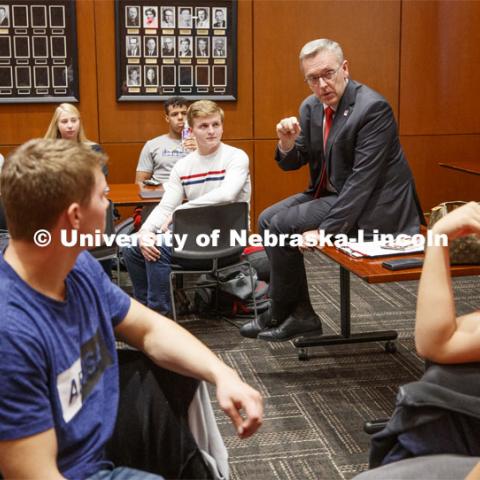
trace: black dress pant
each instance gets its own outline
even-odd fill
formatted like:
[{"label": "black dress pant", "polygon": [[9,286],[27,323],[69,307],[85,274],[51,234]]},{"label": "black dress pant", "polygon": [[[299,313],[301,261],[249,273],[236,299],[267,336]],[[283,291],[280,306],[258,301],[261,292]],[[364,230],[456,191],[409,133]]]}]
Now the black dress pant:
[{"label": "black dress pant", "polygon": [[338,195],[333,194],[315,199],[312,193],[299,193],[277,203],[264,210],[259,217],[259,231],[264,237],[265,249],[270,261],[270,297],[276,302],[284,304],[295,304],[303,298],[308,298],[308,288],[304,263],[302,254],[297,247],[283,246],[269,246],[266,231],[278,237],[281,234],[301,234],[306,231],[317,229],[329,212]]}]

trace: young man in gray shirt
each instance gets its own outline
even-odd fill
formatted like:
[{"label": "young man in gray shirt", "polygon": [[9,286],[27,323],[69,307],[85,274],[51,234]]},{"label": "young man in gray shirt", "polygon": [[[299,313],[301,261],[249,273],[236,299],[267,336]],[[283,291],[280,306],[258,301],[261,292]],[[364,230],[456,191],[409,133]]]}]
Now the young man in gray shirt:
[{"label": "young man in gray shirt", "polygon": [[171,97],[164,103],[165,113],[165,119],[169,127],[168,133],[154,138],[146,142],[141,152],[136,171],[136,176],[135,181],[138,183],[148,179],[152,179],[162,183],[168,181],[170,172],[177,160],[178,160],[197,148],[194,138],[186,138],[182,143],[182,131],[185,125],[187,108],[187,100],[182,97]]}]

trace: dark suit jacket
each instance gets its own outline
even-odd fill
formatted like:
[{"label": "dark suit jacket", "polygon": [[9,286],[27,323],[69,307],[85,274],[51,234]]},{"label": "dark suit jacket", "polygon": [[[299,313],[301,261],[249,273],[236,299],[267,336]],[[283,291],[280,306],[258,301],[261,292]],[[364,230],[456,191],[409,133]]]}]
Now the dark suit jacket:
[{"label": "dark suit jacket", "polygon": [[359,229],[370,232],[377,228],[381,233],[418,233],[420,219],[423,219],[416,195],[413,178],[399,141],[396,122],[389,104],[381,95],[364,85],[350,80],[338,105],[327,142],[325,155],[323,147],[323,119],[324,111],[322,103],[313,95],[304,100],[300,108],[300,121],[302,132],[297,140],[295,148],[283,157],[277,149],[276,159],[283,170],[295,170],[308,163],[310,170],[311,182],[307,191],[312,193],[318,184],[323,163],[326,161],[328,178],[339,196],[326,217],[319,227],[329,233],[349,233]]}]

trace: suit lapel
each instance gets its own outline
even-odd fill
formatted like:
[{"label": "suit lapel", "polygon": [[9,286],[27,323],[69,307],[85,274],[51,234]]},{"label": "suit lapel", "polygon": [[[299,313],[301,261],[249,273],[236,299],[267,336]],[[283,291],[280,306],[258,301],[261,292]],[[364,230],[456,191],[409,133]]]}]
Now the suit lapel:
[{"label": "suit lapel", "polygon": [[342,97],[335,113],[335,115],[327,141],[326,148],[326,157],[329,161],[332,146],[336,138],[341,131],[351,113],[356,97],[356,91],[358,84],[352,80],[349,81]]}]

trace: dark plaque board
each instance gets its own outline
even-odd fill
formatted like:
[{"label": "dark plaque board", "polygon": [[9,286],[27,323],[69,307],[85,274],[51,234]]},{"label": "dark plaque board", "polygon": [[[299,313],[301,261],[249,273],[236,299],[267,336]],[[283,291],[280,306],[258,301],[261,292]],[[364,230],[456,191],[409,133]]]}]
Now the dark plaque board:
[{"label": "dark plaque board", "polygon": [[180,95],[192,100],[204,99],[219,100],[237,100],[237,0],[182,0],[161,2],[149,0],[137,1],[115,0],[117,86],[117,100],[122,101],[162,101],[173,95]]},{"label": "dark plaque board", "polygon": [[52,0],[48,1],[34,0],[0,0],[0,103],[44,103],[77,102],[79,98],[75,2],[70,0]]}]

